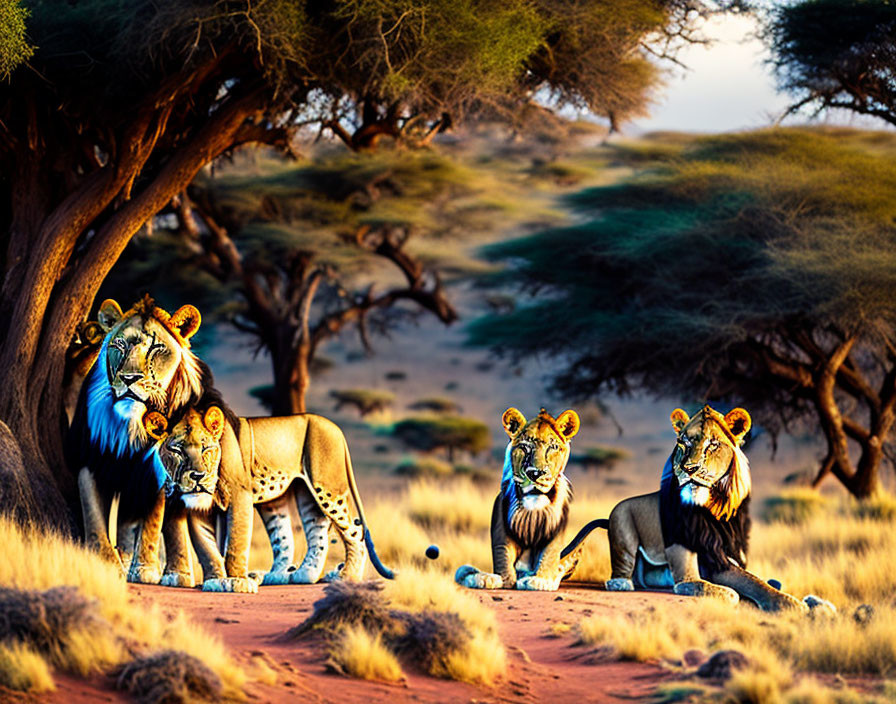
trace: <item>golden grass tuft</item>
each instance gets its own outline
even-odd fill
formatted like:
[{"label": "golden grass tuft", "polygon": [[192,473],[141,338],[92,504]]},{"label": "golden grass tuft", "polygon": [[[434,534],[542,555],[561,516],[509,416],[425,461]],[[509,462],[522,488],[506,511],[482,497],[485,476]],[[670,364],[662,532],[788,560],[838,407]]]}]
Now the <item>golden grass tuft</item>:
[{"label": "golden grass tuft", "polygon": [[330,650],[330,665],[338,671],[356,678],[389,682],[396,682],[404,679],[404,674],[396,656],[383,642],[381,633],[372,633],[360,625],[352,625],[341,628],[332,643]]},{"label": "golden grass tuft", "polygon": [[55,686],[47,660],[40,654],[26,645],[16,641],[0,643],[0,686],[15,690],[26,691],[35,693],[55,690]]},{"label": "golden grass tuft", "polygon": [[[311,632],[323,633],[332,644],[334,667],[347,673],[360,672],[371,673],[383,647],[394,656],[411,662],[431,675],[478,684],[492,684],[506,669],[506,654],[498,633],[494,613],[455,585],[451,577],[433,569],[424,570],[409,568],[392,581],[355,584],[334,583],[327,587],[324,598],[316,602],[313,615],[283,635],[284,639],[300,638]],[[348,651],[353,644],[360,650],[355,656]],[[383,679],[379,674],[369,674],[372,679]],[[356,633],[359,629],[366,632],[367,638]]]},{"label": "golden grass tuft", "polygon": [[88,623],[69,629],[60,647],[39,653],[48,663],[81,675],[123,664],[128,657],[128,647],[147,653],[164,649],[175,643],[185,652],[198,658],[222,679],[224,696],[240,696],[246,673],[232,661],[220,640],[199,628],[180,612],[169,613],[152,604],[137,604],[131,600],[125,583],[115,567],[84,547],[61,535],[21,527],[8,519],[0,517],[0,543],[4,549],[4,559],[0,561],[0,585],[19,590],[46,590],[65,585],[73,588],[85,599],[96,602],[97,615],[106,623],[101,629]]}]

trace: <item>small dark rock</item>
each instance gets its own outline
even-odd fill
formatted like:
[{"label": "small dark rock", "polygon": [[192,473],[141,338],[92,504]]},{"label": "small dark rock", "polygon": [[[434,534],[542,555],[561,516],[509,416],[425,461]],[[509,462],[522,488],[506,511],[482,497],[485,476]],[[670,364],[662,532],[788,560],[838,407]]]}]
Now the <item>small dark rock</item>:
[{"label": "small dark rock", "polygon": [[775,589],[780,591],[783,585],[781,581],[775,578],[767,580],[768,585]]},{"label": "small dark rock", "polygon": [[559,595],[555,597],[554,601],[562,601],[565,599],[561,596]]},{"label": "small dark rock", "polygon": [[747,666],[748,660],[744,654],[734,650],[724,650],[715,653],[697,669],[696,674],[700,678],[726,680],[731,678],[734,670],[742,669]]},{"label": "small dark rock", "polygon": [[500,596],[492,595],[491,598],[494,601],[503,601],[504,598]]}]

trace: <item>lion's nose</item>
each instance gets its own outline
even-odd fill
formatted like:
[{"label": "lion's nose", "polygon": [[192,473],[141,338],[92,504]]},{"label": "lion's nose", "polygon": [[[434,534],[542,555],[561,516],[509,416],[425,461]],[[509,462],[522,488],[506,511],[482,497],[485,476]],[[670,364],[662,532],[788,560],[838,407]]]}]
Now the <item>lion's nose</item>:
[{"label": "lion's nose", "polygon": [[203,478],[204,474],[203,472],[199,471],[192,471],[188,474],[193,480],[197,482],[201,480]]},{"label": "lion's nose", "polygon": [[144,375],[141,373],[131,373],[129,374],[121,374],[120,379],[128,386],[132,385],[133,383],[142,379]]},{"label": "lion's nose", "polygon": [[543,470],[533,467],[529,468],[525,471],[526,476],[532,481],[536,481],[544,474]]}]

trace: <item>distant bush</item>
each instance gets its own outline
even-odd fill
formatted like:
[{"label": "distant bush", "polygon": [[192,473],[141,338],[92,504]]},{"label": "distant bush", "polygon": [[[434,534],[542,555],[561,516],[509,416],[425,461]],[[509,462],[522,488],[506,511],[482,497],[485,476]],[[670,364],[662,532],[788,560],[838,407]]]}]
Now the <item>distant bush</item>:
[{"label": "distant bush", "polygon": [[444,397],[433,397],[420,399],[409,405],[410,410],[429,411],[446,414],[457,413],[461,410],[459,404],[452,399]]},{"label": "distant bush", "polygon": [[454,467],[449,463],[430,457],[424,457],[405,461],[395,468],[395,473],[399,475],[415,478],[423,478],[444,477],[451,476],[454,472]]},{"label": "distant bush", "polygon": [[769,522],[780,522],[792,524],[801,524],[806,522],[814,516],[829,502],[815,490],[807,488],[795,488],[770,497],[766,499],[763,512],[763,518]]},{"label": "distant bush", "polygon": [[474,455],[489,448],[491,444],[491,438],[488,426],[477,419],[458,416],[444,416],[430,417],[421,416],[406,419],[396,423],[392,430],[393,434],[411,448],[427,452],[446,448],[449,461],[453,461],[454,451],[459,450],[467,451]]},{"label": "distant bush", "polygon": [[347,405],[356,407],[362,418],[374,412],[384,411],[391,407],[394,402],[395,397],[393,393],[386,391],[374,389],[348,389],[344,390],[332,390],[329,395],[336,400],[335,410],[339,411],[342,407]]},{"label": "distant bush", "polygon": [[884,521],[891,521],[896,520],[896,497],[886,494],[881,495],[862,501],[857,501],[852,503],[852,512],[856,517],[873,519]]},{"label": "distant bush", "polygon": [[431,457],[421,457],[404,461],[395,468],[394,472],[399,475],[417,479],[426,479],[456,477],[466,477],[476,481],[491,481],[496,479],[496,473],[486,468],[467,464],[453,464]]},{"label": "distant bush", "polygon": [[584,470],[597,469],[612,469],[618,461],[629,458],[631,454],[624,449],[600,445],[583,448],[583,452],[570,454],[569,464],[580,464]]}]

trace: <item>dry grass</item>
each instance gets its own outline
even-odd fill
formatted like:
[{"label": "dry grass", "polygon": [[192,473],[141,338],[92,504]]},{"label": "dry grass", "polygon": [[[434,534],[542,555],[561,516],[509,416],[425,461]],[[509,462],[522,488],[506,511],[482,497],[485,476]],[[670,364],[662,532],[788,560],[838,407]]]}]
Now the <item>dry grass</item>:
[{"label": "dry grass", "polygon": [[417,570],[410,568],[389,583],[332,584],[327,587],[324,598],[315,603],[314,612],[308,619],[284,634],[284,639],[301,638],[310,633],[323,633],[329,642],[334,667],[342,672],[369,679],[399,679],[401,671],[392,669],[385,651],[394,659],[398,656],[431,675],[478,684],[492,684],[506,668],[506,654],[497,632],[495,615],[469,595],[462,593],[449,576],[434,570]]},{"label": "dry grass", "polygon": [[[765,614],[746,604],[734,608],[711,599],[686,600],[672,612],[657,610],[629,612],[616,609],[596,613],[573,628],[576,639],[600,648],[615,658],[676,661],[690,647],[709,652],[730,648],[746,654],[752,665],[729,680],[724,691],[713,689],[717,701],[850,702],[858,695],[848,688],[830,689],[799,673],[835,673],[886,678],[896,676],[896,604],[893,600],[893,566],[896,562],[896,522],[891,511],[894,502],[885,496],[867,505],[844,499],[822,498],[805,490],[790,490],[766,505],[776,508],[755,518],[751,544],[751,569],[762,578],[778,578],[788,592],[800,597],[812,593],[834,602],[840,614],[834,619],[811,619],[798,614]],[[400,498],[373,504],[367,509],[380,552],[403,571],[400,579],[384,587],[390,601],[412,611],[450,607],[466,622],[494,623],[492,611],[456,589],[449,579],[458,565],[468,563],[487,569],[491,566],[489,523],[497,486],[484,486],[458,480],[412,482]],[[600,582],[609,577],[609,553],[605,531],[596,531],[588,538],[573,580]],[[589,519],[608,516],[618,497],[596,497],[580,493],[572,503],[567,539]],[[440,559],[428,562],[421,554],[429,542],[440,545]],[[873,605],[873,616],[860,623],[852,615],[861,604]]]},{"label": "dry grass", "polygon": [[[893,565],[896,560],[896,526],[888,517],[891,503],[886,497],[867,507],[845,499],[819,499],[802,491],[788,491],[778,500],[770,502],[772,522],[756,521],[752,537],[751,569],[761,577],[781,579],[786,591],[800,597],[812,592],[835,603],[840,611],[835,618],[810,618],[797,614],[766,614],[745,603],[735,608],[711,599],[686,600],[672,613],[658,610],[599,613],[577,624],[578,639],[626,659],[675,661],[688,649],[697,648],[707,652],[730,648],[746,654],[751,666],[737,673],[709,700],[747,702],[834,702],[875,701],[873,696],[860,695],[847,688],[829,689],[810,677],[796,678],[793,673],[826,673],[887,678],[896,675],[896,604],[893,600]],[[856,618],[856,608],[866,604],[872,607],[871,613],[863,606],[865,618]]]},{"label": "dry grass", "polygon": [[[81,675],[122,665],[136,654],[146,654],[167,648],[175,642],[184,652],[197,658],[221,678],[225,696],[240,697],[246,675],[230,658],[221,642],[192,623],[180,612],[170,614],[154,605],[136,604],[130,600],[126,586],[117,569],[83,547],[62,536],[22,528],[7,519],[0,519],[0,543],[4,550],[4,559],[0,561],[0,585],[11,589],[44,592],[52,590],[50,597],[30,597],[31,604],[40,599],[54,603],[61,599],[60,594],[69,594],[57,606],[58,614],[66,613],[62,620],[48,623],[54,636],[48,641],[24,638],[47,664]],[[17,650],[21,658],[20,669],[34,671],[33,657]],[[59,590],[60,585],[65,585],[71,589]]]},{"label": "dry grass", "polygon": [[330,651],[330,663],[333,668],[342,673],[361,679],[394,682],[401,681],[405,677],[395,654],[389,650],[383,642],[381,633],[372,633],[360,625],[343,627],[333,641]]},{"label": "dry grass", "polygon": [[0,643],[0,685],[14,690],[29,691],[35,693],[55,690],[55,686],[47,660],[40,654],[31,648],[17,641],[13,641],[6,643]]}]

